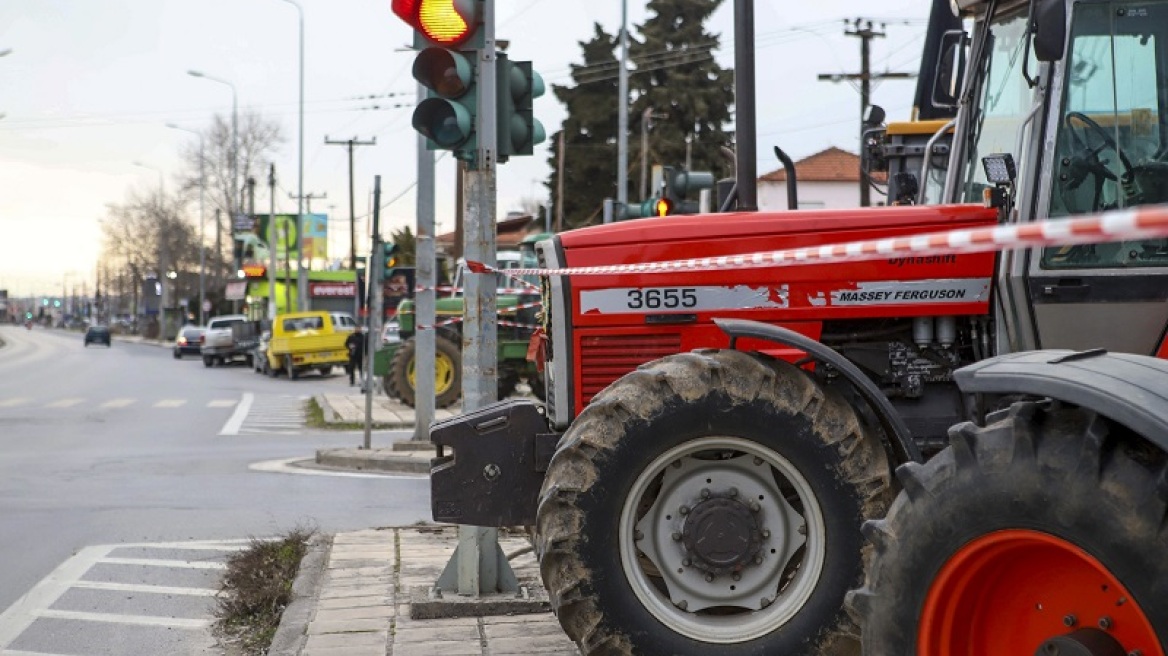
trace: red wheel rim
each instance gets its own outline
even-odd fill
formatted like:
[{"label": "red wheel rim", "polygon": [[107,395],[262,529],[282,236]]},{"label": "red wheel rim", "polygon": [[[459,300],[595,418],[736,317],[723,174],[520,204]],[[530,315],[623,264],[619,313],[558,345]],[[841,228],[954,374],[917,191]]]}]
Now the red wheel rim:
[{"label": "red wheel rim", "polygon": [[1063,539],[1032,530],[1005,530],[985,535],[965,545],[944,564],[930,587],[923,606],[917,642],[917,656],[989,656],[1007,654],[1026,655],[1035,653],[1044,641],[1080,628],[1104,628],[1124,646],[1125,651],[1140,650],[1144,656],[1165,656],[1152,627],[1134,599],[1116,577],[1094,557]]}]

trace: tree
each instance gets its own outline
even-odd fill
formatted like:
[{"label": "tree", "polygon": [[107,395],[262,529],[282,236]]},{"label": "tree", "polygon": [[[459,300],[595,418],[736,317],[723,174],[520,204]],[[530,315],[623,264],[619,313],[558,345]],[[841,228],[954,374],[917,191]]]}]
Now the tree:
[{"label": "tree", "polygon": [[719,46],[720,38],[705,31],[704,25],[723,0],[651,0],[648,7],[653,14],[639,29],[641,40],[630,45],[630,55],[637,69],[630,77],[630,88],[635,97],[629,119],[639,131],[645,111],[668,118],[653,118],[649,134],[648,163],[682,166],[686,163],[687,138],[691,141],[691,170],[713,171],[718,179],[729,169],[720,149],[731,144],[730,136],[723,128],[730,120],[730,107],[733,101],[733,71],[723,69],[714,61],[713,53]]},{"label": "tree", "polygon": [[238,179],[233,182],[231,177],[232,133],[230,117],[214,116],[211,125],[201,132],[203,150],[198,142],[189,142],[181,152],[187,168],[183,177],[183,189],[188,195],[198,192],[201,172],[205,172],[209,215],[220,217],[213,225],[215,236],[215,250],[208,253],[208,272],[216,290],[223,285],[225,273],[232,261],[232,214],[245,206],[246,182],[259,169],[265,168],[277,146],[283,142],[279,124],[250,111],[239,116],[238,135]]},{"label": "tree", "polygon": [[412,232],[408,225],[392,232],[390,240],[395,246],[395,252],[399,259],[400,266],[414,266],[416,262],[416,237]]},{"label": "tree", "polygon": [[617,126],[616,110],[618,62],[614,55],[617,39],[603,30],[599,24],[595,24],[592,39],[580,43],[583,53],[583,64],[570,67],[574,86],[553,85],[553,94],[567,107],[568,115],[558,132],[552,136],[549,162],[552,172],[547,185],[554,198],[558,190],[558,143],[562,132],[565,148],[563,197],[562,201],[565,227],[588,225],[599,215],[604,197],[615,197],[617,146],[616,142]]},{"label": "tree", "polygon": [[[648,6],[653,15],[638,28],[640,39],[630,38],[630,132],[639,136],[643,111],[651,107],[652,114],[665,116],[653,120],[647,154],[640,152],[640,139],[629,137],[629,200],[639,199],[639,175],[641,159],[647,157],[647,164],[685,165],[687,138],[691,139],[691,169],[712,171],[720,178],[728,168],[720,150],[732,141],[723,127],[729,122],[733,95],[733,72],[721,68],[712,57],[721,40],[704,30],[704,24],[722,0],[651,0]],[[571,66],[574,86],[553,85],[553,93],[567,108],[568,116],[550,142],[552,172],[547,185],[554,198],[558,185],[558,138],[563,132],[565,149],[563,206],[565,225],[572,228],[599,222],[604,198],[616,196],[618,81],[618,39],[595,24],[593,38],[581,44],[584,64]]]}]

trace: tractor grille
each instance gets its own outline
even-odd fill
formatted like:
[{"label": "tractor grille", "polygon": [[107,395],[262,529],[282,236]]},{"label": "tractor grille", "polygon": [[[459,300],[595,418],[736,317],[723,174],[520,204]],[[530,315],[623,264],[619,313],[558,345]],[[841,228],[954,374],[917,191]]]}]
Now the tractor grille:
[{"label": "tractor grille", "polygon": [[594,396],[618,378],[633,370],[640,365],[680,351],[680,335],[622,335],[587,337],[581,339],[581,383],[584,403],[589,404]]}]

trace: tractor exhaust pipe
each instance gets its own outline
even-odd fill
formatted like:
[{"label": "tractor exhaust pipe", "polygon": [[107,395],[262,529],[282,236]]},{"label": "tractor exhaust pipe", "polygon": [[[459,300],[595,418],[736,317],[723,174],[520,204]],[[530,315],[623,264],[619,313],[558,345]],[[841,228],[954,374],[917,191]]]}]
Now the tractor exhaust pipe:
[{"label": "tractor exhaust pipe", "polygon": [[788,210],[798,210],[796,166],[788,155],[779,147],[775,146],[774,151],[777,158],[781,161],[787,174],[786,177]]},{"label": "tractor exhaust pipe", "polygon": [[757,137],[756,114],[754,37],[754,0],[735,0],[735,56],[736,172],[737,210],[742,211],[757,211],[757,182],[756,141]]}]

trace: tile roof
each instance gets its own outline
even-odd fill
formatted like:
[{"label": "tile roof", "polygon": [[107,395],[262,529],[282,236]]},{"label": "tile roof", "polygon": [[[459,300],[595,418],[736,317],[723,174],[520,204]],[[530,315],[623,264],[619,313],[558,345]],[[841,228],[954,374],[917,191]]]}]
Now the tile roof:
[{"label": "tile roof", "polygon": [[[836,147],[831,147],[796,162],[795,164],[798,182],[860,182],[860,156]],[[788,178],[784,167],[763,175],[759,178],[759,182],[784,182]]]}]

